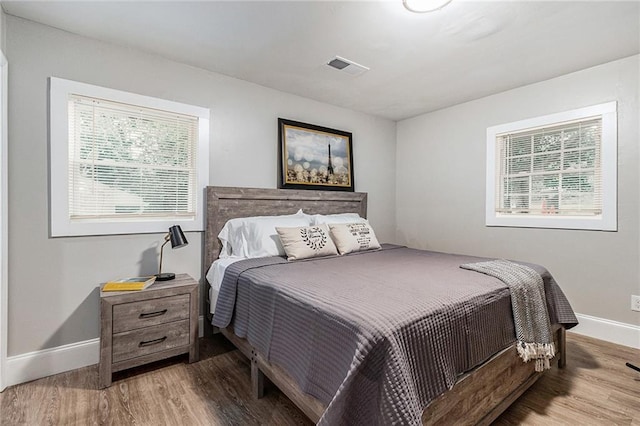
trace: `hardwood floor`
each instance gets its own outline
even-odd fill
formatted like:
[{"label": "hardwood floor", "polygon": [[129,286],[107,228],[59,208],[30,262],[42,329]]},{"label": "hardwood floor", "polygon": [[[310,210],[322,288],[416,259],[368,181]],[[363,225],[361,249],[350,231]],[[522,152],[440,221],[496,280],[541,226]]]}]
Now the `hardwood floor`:
[{"label": "hardwood floor", "polygon": [[[131,425],[307,425],[311,424],[293,404],[274,387],[270,387],[262,400],[254,400],[250,395],[250,367],[245,358],[219,334],[211,338],[201,339],[201,360],[193,364],[185,364],[180,357],[115,374],[113,386],[98,391],[98,368],[93,366],[10,387],[0,394],[0,425],[87,425],[92,424]],[[568,364],[565,370],[554,369],[547,373],[493,424],[500,425],[522,424],[527,425],[640,425],[640,375],[624,365],[627,361],[640,365],[640,351],[573,334],[568,332]]]},{"label": "hardwood floor", "polygon": [[516,424],[543,425],[640,425],[640,374],[627,367],[624,362],[630,362],[635,365],[640,365],[640,350],[613,344],[567,332],[567,365],[564,370],[554,368],[546,373],[496,421],[493,425],[512,425]]}]

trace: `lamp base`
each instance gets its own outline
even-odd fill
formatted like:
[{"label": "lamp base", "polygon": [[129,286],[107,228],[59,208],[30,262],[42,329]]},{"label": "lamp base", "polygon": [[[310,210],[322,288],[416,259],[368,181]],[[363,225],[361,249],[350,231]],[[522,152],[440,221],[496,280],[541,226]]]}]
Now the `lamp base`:
[{"label": "lamp base", "polygon": [[156,278],[156,281],[167,281],[175,279],[175,273],[158,273],[160,274],[155,274]]}]

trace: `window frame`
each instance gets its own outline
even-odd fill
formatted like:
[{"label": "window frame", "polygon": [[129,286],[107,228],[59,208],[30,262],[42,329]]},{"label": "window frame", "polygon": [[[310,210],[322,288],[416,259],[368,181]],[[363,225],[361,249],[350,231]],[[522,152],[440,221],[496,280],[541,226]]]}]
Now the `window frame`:
[{"label": "window frame", "polygon": [[[49,139],[50,191],[49,195],[50,237],[153,233],[167,232],[169,226],[180,225],[184,231],[203,231],[205,226],[204,213],[204,189],[209,180],[209,109],[132,93],[54,77],[49,78],[49,118],[50,132]],[[73,94],[194,116],[198,118],[197,166],[195,218],[168,217],[136,219],[84,219],[80,221],[71,221],[69,213],[69,178],[68,174],[69,154],[69,123],[68,98]]]},{"label": "window frame", "polygon": [[[605,103],[576,109],[489,127],[486,133],[486,226],[511,227],[526,227],[539,228],[617,231],[617,101],[613,101]],[[498,136],[505,133],[525,131],[530,129],[542,127],[550,127],[569,121],[586,119],[590,117],[600,117],[602,121],[601,153],[602,211],[600,215],[589,216],[516,214],[497,213],[495,209],[498,185],[496,179],[500,179],[496,169],[498,159],[497,146],[497,140]]]}]

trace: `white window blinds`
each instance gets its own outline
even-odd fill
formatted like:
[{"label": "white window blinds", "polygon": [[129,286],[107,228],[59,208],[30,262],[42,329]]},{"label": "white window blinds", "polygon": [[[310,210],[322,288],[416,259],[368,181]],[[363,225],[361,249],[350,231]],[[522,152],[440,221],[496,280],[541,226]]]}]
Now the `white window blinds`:
[{"label": "white window blinds", "polygon": [[525,227],[617,231],[617,101],[604,103],[498,125],[487,128],[486,173],[486,201],[485,210],[487,226]]},{"label": "white window blinds", "polygon": [[602,180],[601,165],[602,117],[590,117],[584,119],[557,124],[552,126],[496,135],[497,170],[495,208],[496,213],[505,214],[517,214],[573,216],[596,216],[602,214]]},{"label": "white window blinds", "polygon": [[70,220],[105,219],[147,220],[156,217],[194,218],[196,214],[197,205],[197,188],[198,117],[77,95],[68,95],[69,141],[68,175],[69,183],[69,216]]}]

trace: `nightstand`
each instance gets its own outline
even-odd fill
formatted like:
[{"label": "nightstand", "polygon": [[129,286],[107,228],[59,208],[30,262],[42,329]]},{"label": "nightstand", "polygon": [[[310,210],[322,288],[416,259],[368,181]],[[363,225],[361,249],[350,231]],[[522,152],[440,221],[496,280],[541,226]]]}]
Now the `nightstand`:
[{"label": "nightstand", "polygon": [[101,292],[101,328],[99,374],[99,387],[104,388],[110,386],[112,381],[112,373],[189,352],[189,364],[198,360],[198,345],[199,283],[187,274],[180,274],[172,281],[158,281],[142,291],[112,292]]}]

